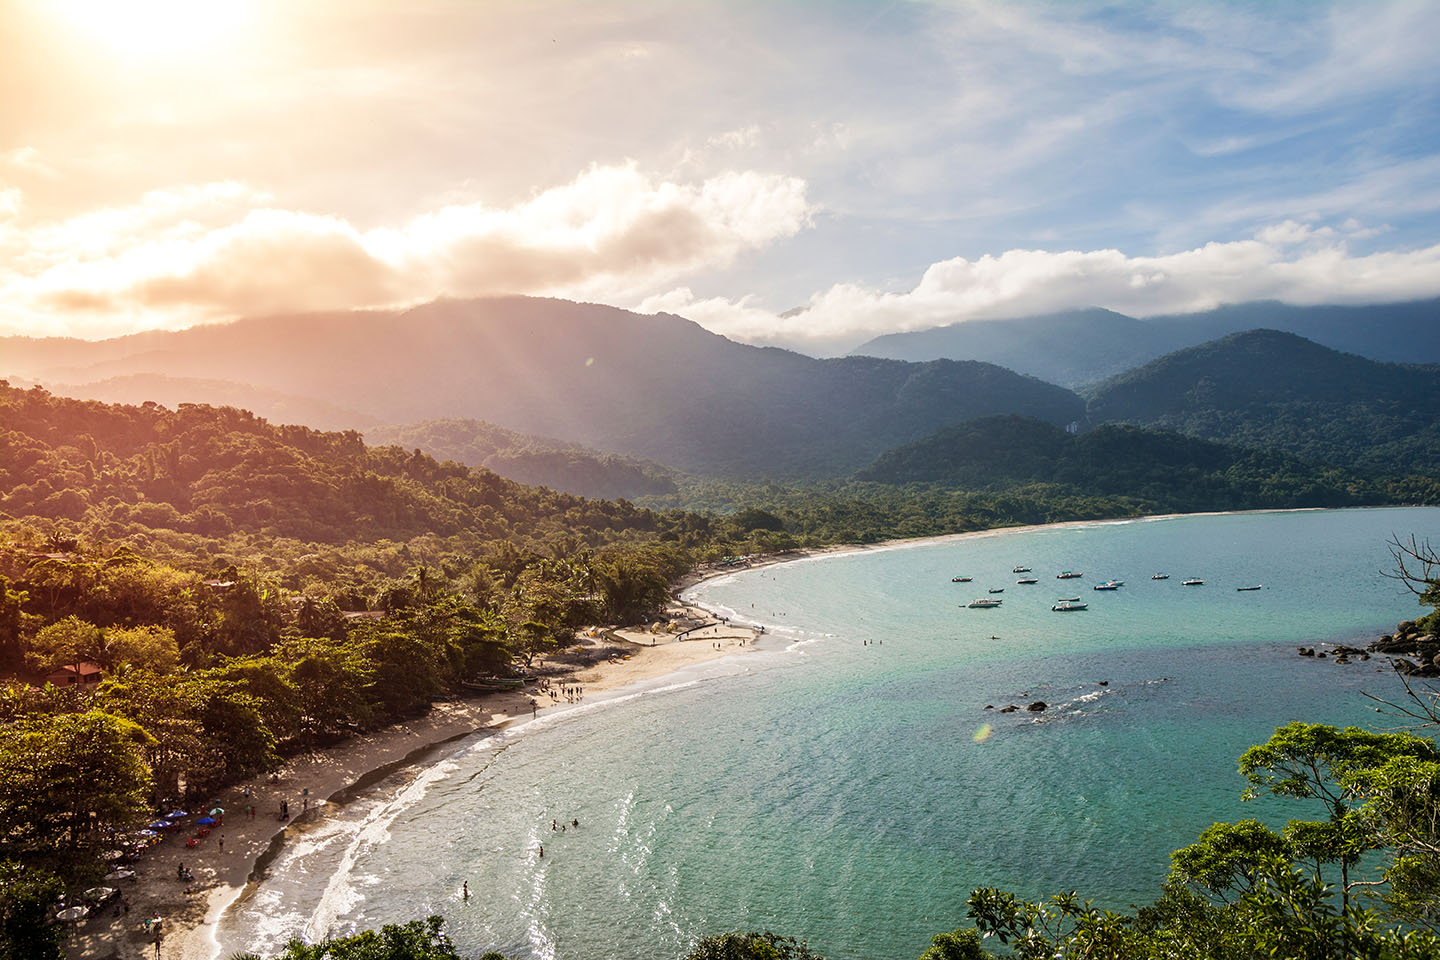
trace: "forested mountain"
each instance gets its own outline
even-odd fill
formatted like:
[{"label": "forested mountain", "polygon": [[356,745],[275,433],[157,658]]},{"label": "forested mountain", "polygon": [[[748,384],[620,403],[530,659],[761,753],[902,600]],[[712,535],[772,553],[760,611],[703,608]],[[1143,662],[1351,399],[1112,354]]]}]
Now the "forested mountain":
[{"label": "forested mountain", "polygon": [[1036,484],[1057,484],[1077,494],[1102,497],[1125,496],[1144,500],[1156,509],[1184,511],[1278,507],[1335,506],[1440,498],[1440,484],[1415,478],[1394,482],[1364,478],[1342,470],[1317,466],[1274,451],[1250,449],[1127,425],[1106,425],[1076,436],[1036,420],[1011,415],[979,419],[945,429],[924,440],[889,451],[858,475],[859,479],[890,484],[923,483],[968,490],[1001,491]]},{"label": "forested mountain", "polygon": [[12,340],[0,344],[6,369],[27,377],[75,382],[142,373],[231,380],[340,405],[389,423],[444,417],[476,417],[508,427],[665,463],[687,471],[726,476],[795,477],[847,474],[891,446],[975,416],[1012,411],[1062,424],[1080,416],[1084,402],[1066,390],[987,364],[944,361],[916,364],[867,358],[813,359],[793,352],[737,344],[673,315],[644,316],[604,306],[520,297],[433,303],[404,312],[365,312],[259,319],[98,343]]},{"label": "forested mountain", "polygon": [[1228,305],[1205,312],[1156,316],[1142,320],[1099,308],[1003,320],[963,322],[935,328],[878,337],[852,350],[851,354],[917,361],[941,358],[982,360],[1072,388],[1094,383],[1170,352],[1256,327],[1292,332],[1334,349],[1382,361],[1440,363],[1440,299],[1406,303],[1359,306],[1292,306],[1270,301]]},{"label": "forested mountain", "polygon": [[1277,449],[1313,462],[1339,465],[1375,473],[1419,472],[1434,475],[1440,470],[1440,366],[1382,363],[1335,351],[1292,334],[1267,329],[1227,336],[1210,343],[1173,353],[1099,385],[1090,397],[1088,412],[1091,423],[1130,422],[1248,446]]},{"label": "forested mountain", "polygon": [[366,443],[418,449],[439,459],[484,467],[520,483],[543,486],[574,495],[607,499],[631,499],[643,496],[662,496],[676,492],[674,471],[653,462],[599,453],[579,445],[520,433],[483,421],[466,419],[437,419],[412,424],[372,427],[365,431]]}]

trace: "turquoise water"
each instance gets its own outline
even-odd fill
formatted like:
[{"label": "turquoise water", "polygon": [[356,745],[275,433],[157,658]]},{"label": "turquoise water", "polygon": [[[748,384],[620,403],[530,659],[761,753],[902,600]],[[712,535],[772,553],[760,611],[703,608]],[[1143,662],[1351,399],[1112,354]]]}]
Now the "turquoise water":
[{"label": "turquoise water", "polygon": [[[270,947],[291,935],[321,936],[440,912],[461,951],[576,960],[677,958],[697,936],[763,927],[805,939],[831,960],[911,960],[936,932],[965,925],[965,899],[975,886],[998,885],[1032,897],[1073,888],[1109,907],[1149,901],[1168,867],[1168,854],[1213,821],[1256,815],[1279,821],[1296,811],[1273,802],[1241,803],[1235,757],[1290,719],[1369,724],[1379,719],[1360,690],[1394,697],[1399,684],[1381,660],[1347,666],[1296,657],[1297,643],[1369,639],[1420,611],[1409,592],[1380,573],[1392,565],[1384,544],[1392,533],[1440,537],[1440,509],[1408,508],[1197,517],[1051,528],[825,557],[740,573],[703,584],[693,594],[712,607],[771,626],[761,650],[688,670],[648,689],[560,713],[457,748],[424,770],[393,779],[294,838],[259,887],[228,914],[220,933],[226,950]],[[960,605],[1003,585],[999,610],[970,610]],[[1039,699],[1051,705],[1042,715],[985,710]],[[1090,602],[1087,612],[1054,614],[1049,605],[1071,595]],[[1033,566],[1038,585],[1015,585],[1014,565]],[[551,818],[582,820],[579,830],[552,833]],[[1115,593],[1090,589],[1111,576],[1127,582]],[[1083,580],[1056,581],[1060,569],[1084,570]]]}]

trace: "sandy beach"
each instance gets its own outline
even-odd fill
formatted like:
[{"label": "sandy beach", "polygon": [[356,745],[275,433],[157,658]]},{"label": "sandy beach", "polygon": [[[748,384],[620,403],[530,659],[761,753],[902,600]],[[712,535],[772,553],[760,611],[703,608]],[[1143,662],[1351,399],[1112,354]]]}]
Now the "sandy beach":
[{"label": "sandy beach", "polygon": [[[518,691],[495,692],[438,702],[421,718],[350,739],[334,747],[291,757],[275,782],[261,777],[191,805],[192,819],[217,806],[224,809],[223,822],[191,848],[183,840],[196,832],[188,820],[131,866],[136,877],[113,882],[130,906],[116,916],[113,902],[75,927],[67,943],[68,957],[87,960],[215,960],[221,951],[211,932],[225,908],[239,895],[273,845],[284,843],[286,827],[322,815],[325,805],[406,766],[420,765],[449,743],[483,731],[572,708],[565,696],[550,697],[548,687],[579,685],[587,697],[664,677],[689,665],[747,651],[758,634],[747,628],[716,622],[704,609],[676,602],[659,623],[623,628],[592,628],[577,635],[577,647],[533,664],[529,673],[542,679]],[[160,943],[142,924],[157,913],[162,918]],[[177,877],[182,864],[194,877],[189,883]],[[281,802],[288,803],[289,820],[280,820]]]}]

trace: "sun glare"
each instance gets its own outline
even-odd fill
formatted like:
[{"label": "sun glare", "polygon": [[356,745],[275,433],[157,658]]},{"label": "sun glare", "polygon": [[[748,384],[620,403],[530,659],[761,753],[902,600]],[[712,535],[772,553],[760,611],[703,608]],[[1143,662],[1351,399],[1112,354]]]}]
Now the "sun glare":
[{"label": "sun glare", "polygon": [[79,32],[92,42],[121,55],[145,57],[203,52],[214,47],[245,19],[246,9],[242,0],[55,0],[55,9]]}]

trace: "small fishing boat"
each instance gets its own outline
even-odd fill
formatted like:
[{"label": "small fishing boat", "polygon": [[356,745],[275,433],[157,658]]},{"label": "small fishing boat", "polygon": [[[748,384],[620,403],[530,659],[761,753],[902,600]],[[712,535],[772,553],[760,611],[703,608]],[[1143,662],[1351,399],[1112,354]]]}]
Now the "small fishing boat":
[{"label": "small fishing boat", "polygon": [[1004,592],[1004,588],[989,588],[988,592],[991,594],[1002,593]]},{"label": "small fishing boat", "polygon": [[1059,612],[1063,612],[1082,611],[1087,609],[1088,605],[1077,600],[1062,600],[1052,606],[1052,611]]},{"label": "small fishing boat", "polygon": [[1167,574],[1158,572],[1153,574],[1150,579],[1155,580],[1167,580],[1171,577]]},{"label": "small fishing boat", "polygon": [[1119,584],[1112,582],[1106,582],[1102,583],[1096,584],[1091,588],[1096,591],[1115,591],[1119,589]]},{"label": "small fishing boat", "polygon": [[1190,586],[1203,585],[1205,581],[1203,579],[1195,578],[1183,580],[1181,585]]},{"label": "small fishing boat", "polygon": [[1031,572],[1031,568],[1027,566],[1020,566],[1018,565],[1011,569],[1013,573],[1027,573]]},{"label": "small fishing boat", "polygon": [[966,583],[972,581],[974,577],[968,576],[956,576],[952,578],[952,583]]},{"label": "small fishing boat", "polygon": [[1079,603],[1081,598],[1077,597],[1067,598],[1060,598],[1056,603]]},{"label": "small fishing boat", "polygon": [[1067,570],[1057,574],[1057,579],[1071,579],[1083,577],[1083,572],[1075,572]]},{"label": "small fishing boat", "polygon": [[1000,599],[988,598],[978,598],[967,604],[967,608],[984,609],[999,607],[1004,601]]},{"label": "small fishing boat", "polygon": [[1016,584],[1035,584],[1039,582],[1037,577],[1026,577],[1017,580]]},{"label": "small fishing boat", "polygon": [[1237,592],[1257,591],[1262,589],[1264,585],[1256,584],[1258,585],[1236,587]]}]

